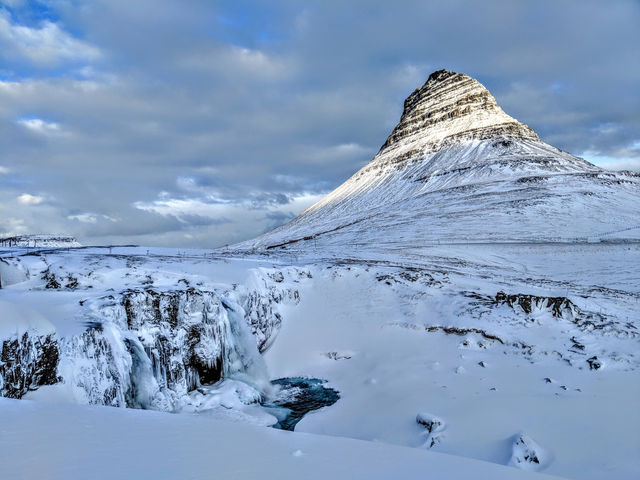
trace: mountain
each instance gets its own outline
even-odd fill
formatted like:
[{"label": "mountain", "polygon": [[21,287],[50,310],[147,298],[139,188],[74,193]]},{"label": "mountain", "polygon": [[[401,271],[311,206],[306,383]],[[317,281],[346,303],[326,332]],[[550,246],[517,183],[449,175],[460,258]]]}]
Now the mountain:
[{"label": "mountain", "polygon": [[0,247],[30,247],[34,248],[51,247],[77,247],[81,246],[74,237],[65,235],[37,234],[35,235],[20,235],[0,237]]},{"label": "mountain", "polygon": [[275,248],[306,249],[313,239],[313,247],[356,245],[361,248],[413,248],[438,243],[495,242],[579,242],[618,239],[640,239],[637,207],[640,203],[640,174],[628,172],[609,172],[542,142],[532,129],[504,113],[488,90],[476,80],[464,74],[441,70],[431,74],[426,82],[406,99],[400,121],[372,160],[343,184],[289,223],[252,241],[241,244],[241,248],[271,249]]}]

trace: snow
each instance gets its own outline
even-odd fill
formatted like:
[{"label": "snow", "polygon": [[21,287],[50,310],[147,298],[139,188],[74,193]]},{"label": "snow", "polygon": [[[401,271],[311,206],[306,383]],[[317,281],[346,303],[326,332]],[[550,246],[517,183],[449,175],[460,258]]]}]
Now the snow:
[{"label": "snow", "polygon": [[339,478],[362,479],[417,478],[425,475],[453,479],[483,478],[524,480],[552,478],[489,463],[419,450],[357,440],[288,432],[238,423],[225,422],[204,416],[173,415],[156,412],[33,402],[25,400],[0,399],[0,457],[3,478],[45,478],[53,480],[84,478],[111,480],[115,478],[191,479],[230,478],[255,479],[316,479]]},{"label": "snow", "polygon": [[16,303],[0,300],[0,319],[3,319],[0,323],[0,338],[19,337],[29,330],[35,330],[42,334],[46,334],[54,332],[55,328],[52,324],[46,317],[36,310],[20,303]]},{"label": "snow", "polygon": [[[286,321],[277,340],[264,357],[273,376],[293,376],[303,374],[329,379],[329,385],[340,392],[341,398],[334,406],[306,416],[295,430],[424,448],[424,428],[416,424],[416,415],[426,411],[431,415],[446,419],[446,431],[441,442],[431,450],[505,464],[510,461],[513,436],[524,430],[553,453],[553,461],[543,465],[545,472],[573,478],[636,478],[640,465],[632,460],[640,444],[640,418],[636,406],[640,393],[640,374],[624,360],[608,371],[593,372],[584,364],[569,365],[552,352],[540,351],[528,358],[492,341],[479,348],[479,339],[470,334],[461,336],[398,325],[398,320],[443,323],[442,316],[457,312],[445,295],[401,298],[389,285],[377,280],[375,270],[350,266],[350,270],[314,272],[314,278],[301,293],[301,303],[285,314]],[[539,329],[535,345],[540,348],[567,326],[525,326],[524,335]],[[352,351],[352,358],[337,362],[326,357],[326,351]],[[481,323],[476,317],[473,324],[495,333],[502,327]],[[619,356],[624,342],[609,338]],[[637,339],[628,344],[628,355],[635,356]],[[608,338],[596,336],[590,341],[606,344]],[[544,377],[555,378],[557,383],[547,384]],[[461,365],[465,374],[453,374]]]},{"label": "snow", "polygon": [[[3,308],[10,304],[13,318],[27,319],[23,311],[52,324],[63,345],[58,373],[66,381],[29,392],[25,397],[56,406],[56,402],[80,403],[97,402],[83,393],[108,391],[114,374],[135,376],[140,400],[159,392],[156,378],[135,369],[124,339],[133,339],[132,332],[117,326],[123,314],[117,300],[104,303],[110,296],[121,299],[146,288],[162,295],[183,295],[190,288],[213,292],[229,302],[228,316],[253,299],[259,302],[243,318],[269,332],[263,355],[265,364],[251,373],[240,365],[223,382],[180,393],[169,404],[141,400],[140,405],[180,413],[175,418],[198,421],[223,420],[265,426],[275,423],[272,413],[255,402],[260,396],[269,395],[265,379],[303,376],[324,379],[341,394],[337,404],[308,413],[296,426],[296,435],[306,433],[360,440],[506,465],[511,461],[514,439],[523,431],[542,446],[546,455],[540,471],[569,478],[595,479],[610,475],[623,479],[637,478],[640,419],[636,404],[640,394],[636,323],[640,293],[640,248],[635,244],[444,245],[398,251],[328,251],[324,257],[314,252],[254,254],[220,259],[217,252],[189,252],[128,247],[110,255],[101,248],[52,251],[36,256],[4,255],[5,261],[18,262],[28,274],[28,280],[0,289]],[[498,291],[546,298],[567,297],[573,306],[556,315],[544,300],[533,301],[530,314],[521,305],[495,302]],[[72,274],[79,286],[47,290],[41,273],[49,268],[60,279]],[[418,414],[441,418],[447,428],[432,435],[416,422]],[[78,343],[89,321],[102,321],[104,340],[87,338]],[[248,334],[238,316],[229,344],[246,342]],[[194,304],[184,303],[180,322],[199,322]],[[142,345],[154,338],[154,327],[134,328]],[[289,459],[299,449],[307,459],[309,448],[292,444],[283,449]],[[105,344],[110,344],[116,363],[99,353]],[[604,367],[592,371],[587,360],[596,355]],[[144,301],[137,306],[135,319],[147,318]]]}]

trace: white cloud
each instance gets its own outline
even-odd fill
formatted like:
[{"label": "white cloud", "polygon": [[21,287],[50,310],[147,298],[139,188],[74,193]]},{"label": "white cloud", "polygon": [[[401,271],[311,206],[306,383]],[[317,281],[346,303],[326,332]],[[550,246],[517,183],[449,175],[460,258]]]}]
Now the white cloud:
[{"label": "white cloud", "polygon": [[49,66],[57,64],[64,60],[77,61],[93,60],[101,56],[99,49],[74,37],[65,31],[57,24],[50,21],[45,21],[37,28],[12,23],[10,15],[7,11],[0,10],[0,52],[0,56],[7,57],[16,57],[26,59],[35,64]]},{"label": "white cloud", "polygon": [[272,80],[281,79],[295,72],[294,62],[290,59],[269,54],[257,49],[253,49],[231,45],[226,46],[207,49],[187,56],[181,63],[183,67],[222,73],[226,75],[255,75],[262,80]]},{"label": "white cloud", "polygon": [[340,163],[348,160],[359,159],[368,161],[375,152],[370,148],[353,142],[326,146],[306,146],[300,149],[300,158],[306,162],[312,164],[325,164],[329,162],[335,162]]},{"label": "white cloud", "polygon": [[577,156],[579,156],[596,165],[609,170],[623,170],[640,171],[640,158],[619,157],[615,157],[599,154],[597,152],[587,151]]},{"label": "white cloud", "polygon": [[136,202],[132,205],[140,210],[156,213],[165,216],[172,216],[184,222],[184,218],[195,216],[214,219],[232,218],[255,219],[262,219],[265,213],[272,213],[277,212],[298,214],[322,198],[324,194],[302,193],[296,196],[288,196],[289,201],[285,203],[274,202],[261,204],[257,209],[250,199],[236,201],[226,200],[219,202],[211,203],[205,200],[194,198],[183,199],[179,198],[163,198],[150,202]]},{"label": "white cloud", "polygon": [[134,203],[134,207],[140,210],[152,212],[165,216],[173,216],[182,221],[182,217],[194,215],[211,218],[223,216],[225,213],[229,213],[229,208],[223,204],[215,203],[209,203],[199,199],[185,199],[167,198],[165,199],[159,199],[152,202],[138,202]]},{"label": "white cloud", "polygon": [[10,171],[8,168],[0,165],[0,175],[4,174],[8,174]]},{"label": "white cloud", "polygon": [[31,131],[41,134],[52,134],[60,132],[60,127],[59,123],[46,121],[40,118],[25,118],[17,120],[17,123],[21,125]]},{"label": "white cloud", "polygon": [[25,193],[18,196],[17,199],[18,202],[23,205],[36,205],[40,204],[45,200],[44,197],[27,193]]},{"label": "white cloud", "polygon": [[67,216],[67,219],[72,220],[78,221],[84,223],[89,223],[94,224],[98,222],[98,220],[102,219],[114,222],[118,220],[107,215],[92,213],[83,213],[81,214],[71,215]]},{"label": "white cloud", "polygon": [[7,229],[5,233],[10,234],[21,234],[28,233],[29,229],[25,224],[24,220],[19,218],[9,217],[6,222],[6,229]]}]

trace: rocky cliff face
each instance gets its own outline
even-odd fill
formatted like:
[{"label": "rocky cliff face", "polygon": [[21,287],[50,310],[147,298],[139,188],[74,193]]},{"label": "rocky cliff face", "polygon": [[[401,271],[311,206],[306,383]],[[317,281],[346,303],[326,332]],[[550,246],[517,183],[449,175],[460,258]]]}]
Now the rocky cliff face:
[{"label": "rocky cliff face", "polygon": [[191,289],[160,292],[152,289],[137,289],[101,298],[88,306],[87,318],[93,322],[84,333],[62,341],[62,359],[60,369],[63,379],[74,387],[85,403],[174,411],[187,401],[187,395],[201,386],[214,384],[221,379],[249,373],[258,382],[262,380],[261,363],[255,340],[251,334],[241,306],[213,291]]},{"label": "rocky cliff face", "polygon": [[20,398],[28,392],[45,385],[53,385],[60,380],[57,374],[57,370],[59,359],[59,347],[57,338],[52,334],[44,334],[35,330],[30,330],[10,336],[2,340],[0,352],[0,396],[12,398]]},{"label": "rocky cliff face", "polygon": [[[259,350],[267,347],[278,332],[281,320],[278,305],[298,303],[298,291],[290,287],[281,287],[267,274],[256,274],[263,282],[254,289],[237,286],[220,290],[190,287],[180,289],[134,288],[82,301],[78,315],[87,325],[80,333],[60,336],[56,331],[40,331],[36,328],[13,334],[3,334],[0,363],[0,395],[17,398],[46,385],[60,384],[80,403],[174,411],[180,410],[191,403],[190,393],[227,378],[242,379],[258,397],[270,383]],[[57,289],[70,290],[59,284]]]},{"label": "rocky cliff face", "polygon": [[420,152],[434,151],[462,140],[484,140],[498,136],[510,137],[538,141],[538,137],[532,129],[504,113],[488,90],[476,80],[466,75],[445,70],[440,70],[431,74],[425,84],[416,90],[405,100],[403,113],[400,121],[381,148],[377,157],[393,157],[397,161],[408,158]]}]

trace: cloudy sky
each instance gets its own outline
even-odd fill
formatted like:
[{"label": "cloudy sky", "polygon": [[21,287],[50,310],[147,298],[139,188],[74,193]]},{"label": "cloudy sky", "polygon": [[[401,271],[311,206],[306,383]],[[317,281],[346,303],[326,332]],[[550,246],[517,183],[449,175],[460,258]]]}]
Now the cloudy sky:
[{"label": "cloudy sky", "polygon": [[0,0],[0,233],[72,233],[84,244],[117,243],[195,247],[212,247],[249,238],[288,220],[340,183],[371,159],[399,119],[403,99],[435,69],[446,68],[472,75],[489,88],[507,113],[532,126],[546,142],[610,168],[640,170],[640,1],[566,1],[331,1],[89,0]]}]

